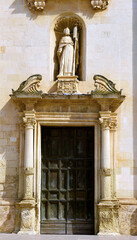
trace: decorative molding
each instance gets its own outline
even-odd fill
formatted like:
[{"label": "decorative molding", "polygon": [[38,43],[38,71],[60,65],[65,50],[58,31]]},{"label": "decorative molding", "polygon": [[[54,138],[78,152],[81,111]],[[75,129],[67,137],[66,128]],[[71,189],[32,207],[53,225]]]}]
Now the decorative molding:
[{"label": "decorative molding", "polygon": [[99,170],[99,174],[102,176],[111,176],[112,174],[112,169],[107,168],[103,168]]},{"label": "decorative molding", "polygon": [[29,167],[24,169],[24,174],[27,175],[34,175],[34,168],[31,168]]},{"label": "decorative molding", "polygon": [[114,83],[110,80],[109,80],[103,76],[101,75],[95,75],[93,78],[95,82],[94,85],[96,88],[95,90],[90,93],[93,94],[97,94],[104,95],[113,94],[120,95],[121,97],[122,90],[122,88],[119,92],[115,87],[116,84]]},{"label": "decorative molding", "polygon": [[27,94],[25,95],[32,94],[40,94],[41,96],[42,92],[43,91],[39,91],[40,85],[40,81],[42,80],[42,76],[38,74],[30,76],[27,80],[26,80],[22,82],[17,90],[15,92],[12,88],[12,93],[14,96],[22,94]]},{"label": "decorative molding", "polygon": [[46,6],[46,1],[48,0],[26,0],[26,3],[30,11],[34,12],[38,11],[36,12],[40,12],[44,10]]},{"label": "decorative molding", "polygon": [[91,0],[91,4],[93,8],[93,9],[98,10],[104,10],[108,7],[109,3],[109,0]]}]

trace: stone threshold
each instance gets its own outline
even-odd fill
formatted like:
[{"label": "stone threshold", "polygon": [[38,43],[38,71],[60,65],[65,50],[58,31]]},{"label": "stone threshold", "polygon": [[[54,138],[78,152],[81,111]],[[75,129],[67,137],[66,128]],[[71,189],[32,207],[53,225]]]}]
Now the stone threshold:
[{"label": "stone threshold", "polygon": [[25,239],[34,240],[67,240],[136,240],[137,238],[137,236],[122,236],[114,235],[116,236],[108,235],[102,235],[98,236],[92,235],[43,235],[45,234],[39,235],[28,235],[22,234],[24,235],[12,234],[5,234],[1,233],[0,236],[0,240],[27,240]]}]

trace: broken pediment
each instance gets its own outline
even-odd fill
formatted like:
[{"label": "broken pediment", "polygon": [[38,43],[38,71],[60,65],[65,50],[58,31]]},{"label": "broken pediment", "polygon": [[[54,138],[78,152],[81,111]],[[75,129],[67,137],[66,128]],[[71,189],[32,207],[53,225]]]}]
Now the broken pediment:
[{"label": "broken pediment", "polygon": [[28,94],[34,95],[35,94],[42,94],[42,91],[39,90],[40,86],[40,81],[42,80],[42,76],[38,74],[37,75],[33,75],[31,76],[26,80],[22,82],[17,90],[13,90],[12,88],[12,94],[15,96],[23,94],[29,95]]},{"label": "broken pediment", "polygon": [[79,81],[76,79],[64,79],[58,79],[56,82],[56,90],[52,93],[43,93],[43,92],[39,90],[40,86],[40,81],[42,80],[42,76],[38,74],[30,77],[25,81],[21,83],[19,87],[16,91],[12,90],[12,95],[10,95],[13,100],[21,102],[30,102],[34,100],[40,104],[45,105],[47,104],[56,105],[57,102],[60,106],[60,104],[71,103],[77,107],[79,104],[82,105],[91,105],[93,106],[94,104],[100,106],[100,109],[103,111],[109,110],[113,112],[119,107],[124,100],[126,96],[122,95],[122,90],[118,91],[115,87],[114,83],[103,76],[99,75],[95,75],[94,77],[95,85],[96,89],[92,91],[85,94],[79,92],[78,87]]}]

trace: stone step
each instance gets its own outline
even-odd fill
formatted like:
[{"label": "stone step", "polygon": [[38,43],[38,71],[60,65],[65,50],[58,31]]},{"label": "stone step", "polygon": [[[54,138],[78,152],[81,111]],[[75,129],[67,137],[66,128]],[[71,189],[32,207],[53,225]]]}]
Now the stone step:
[{"label": "stone step", "polygon": [[0,240],[137,240],[137,236],[113,236],[108,235],[100,236],[78,235],[27,235],[9,234],[0,234]]}]

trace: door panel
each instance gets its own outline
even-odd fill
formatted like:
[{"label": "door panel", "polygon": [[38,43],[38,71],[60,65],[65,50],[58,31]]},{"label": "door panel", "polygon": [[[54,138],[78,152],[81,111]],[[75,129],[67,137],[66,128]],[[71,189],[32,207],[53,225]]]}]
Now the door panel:
[{"label": "door panel", "polygon": [[41,202],[41,233],[50,234],[94,234],[94,127],[42,127],[42,174],[41,181],[42,179]]}]

